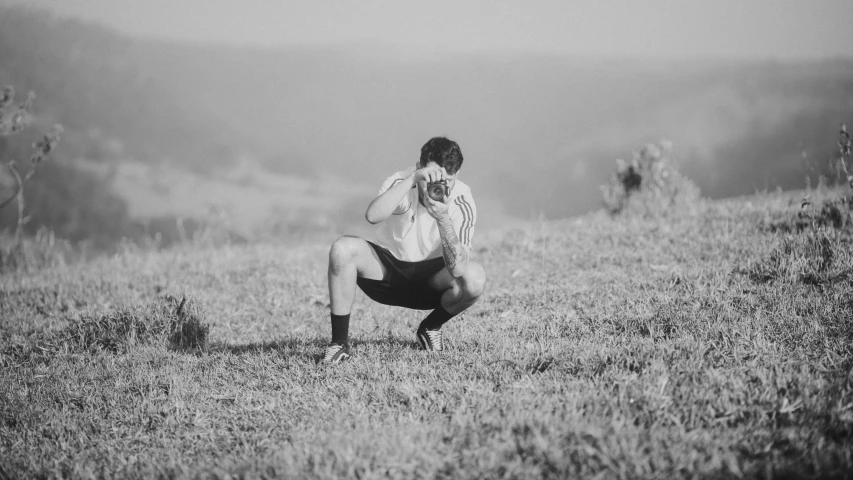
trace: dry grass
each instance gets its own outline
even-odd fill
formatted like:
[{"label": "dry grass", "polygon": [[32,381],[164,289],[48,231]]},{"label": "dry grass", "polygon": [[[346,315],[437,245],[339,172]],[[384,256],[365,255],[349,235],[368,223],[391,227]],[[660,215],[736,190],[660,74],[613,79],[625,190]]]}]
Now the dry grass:
[{"label": "dry grass", "polygon": [[17,240],[14,235],[4,231],[0,232],[0,273],[15,271],[20,273],[36,271],[43,268],[64,266],[72,259],[84,256],[75,250],[69,242],[57,238],[46,229],[41,229],[32,237],[24,237]]},{"label": "dry grass", "polygon": [[[307,478],[696,478],[844,478],[853,468],[853,298],[849,211],[836,192],[815,201],[817,215],[825,202],[835,202],[847,224],[808,222],[800,228],[801,196],[776,195],[698,204],[699,215],[615,219],[604,213],[567,221],[522,225],[478,239],[476,255],[491,277],[484,300],[446,327],[451,349],[439,356],[414,349],[418,313],[380,306],[358,297],[351,327],[354,360],[335,369],[315,364],[329,333],[324,267],[329,242],[296,248],[250,245],[205,250],[175,249],[159,253],[131,252],[87,264],[0,275],[0,466],[11,477],[61,476]],[[173,349],[174,320],[186,313],[199,329],[209,324],[208,348],[197,342]],[[195,306],[178,315],[178,306],[185,290]]]}]

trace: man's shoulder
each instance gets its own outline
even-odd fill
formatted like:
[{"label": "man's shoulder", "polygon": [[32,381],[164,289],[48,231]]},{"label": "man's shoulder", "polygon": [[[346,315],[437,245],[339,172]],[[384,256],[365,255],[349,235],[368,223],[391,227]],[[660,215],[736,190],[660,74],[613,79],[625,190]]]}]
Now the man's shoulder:
[{"label": "man's shoulder", "polygon": [[451,193],[450,198],[452,200],[459,197],[464,197],[470,201],[474,199],[470,187],[462,181],[457,179]]},{"label": "man's shoulder", "polygon": [[449,198],[449,202],[457,212],[461,212],[464,218],[471,217],[476,217],[476,208],[472,194],[469,186],[457,180],[452,192]]}]

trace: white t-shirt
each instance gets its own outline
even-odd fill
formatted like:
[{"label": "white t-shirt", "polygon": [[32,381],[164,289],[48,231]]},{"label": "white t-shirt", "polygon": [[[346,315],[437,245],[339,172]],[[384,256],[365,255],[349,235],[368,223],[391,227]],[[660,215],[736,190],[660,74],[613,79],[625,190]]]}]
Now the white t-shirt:
[{"label": "white t-shirt", "polygon": [[[416,262],[439,257],[443,255],[438,225],[418,199],[418,190],[415,185],[402,200],[392,215],[381,223],[376,234],[377,244],[389,250],[397,259],[408,262]],[[476,207],[469,187],[457,179],[447,200],[450,217],[461,244],[470,250],[476,219]],[[379,196],[398,182],[402,181],[414,172],[414,167],[397,172],[386,179],[378,191]]]}]

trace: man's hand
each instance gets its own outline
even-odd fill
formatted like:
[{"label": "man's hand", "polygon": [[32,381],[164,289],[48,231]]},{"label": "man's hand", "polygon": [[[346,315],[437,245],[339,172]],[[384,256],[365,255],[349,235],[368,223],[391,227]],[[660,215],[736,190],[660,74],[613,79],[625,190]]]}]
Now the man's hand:
[{"label": "man's hand", "polygon": [[448,197],[444,197],[443,201],[437,201],[432,199],[427,193],[424,188],[421,192],[421,196],[425,207],[430,216],[436,220],[449,220],[449,206],[446,202]]},{"label": "man's hand", "polygon": [[415,171],[415,181],[421,189],[422,182],[424,189],[426,184],[436,182],[445,179],[446,173],[445,169],[433,163]]},{"label": "man's hand", "polygon": [[415,181],[419,191],[419,195],[430,216],[437,220],[444,218],[449,218],[448,213],[448,205],[443,201],[435,201],[428,195],[427,188],[428,184],[444,180],[446,180],[447,175],[445,169],[434,164],[431,164],[426,167],[420,169],[415,172]]}]

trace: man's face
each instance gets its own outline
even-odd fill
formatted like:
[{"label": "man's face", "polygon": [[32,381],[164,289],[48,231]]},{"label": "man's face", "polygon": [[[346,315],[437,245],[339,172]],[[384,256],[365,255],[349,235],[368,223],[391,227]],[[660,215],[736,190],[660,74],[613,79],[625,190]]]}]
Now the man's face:
[{"label": "man's face", "polygon": [[[452,193],[455,183],[458,172],[452,176],[445,173],[445,179],[447,183],[448,191]],[[427,182],[421,180],[418,185],[418,190],[421,197],[421,202],[423,202],[423,196],[426,195],[426,190]],[[418,169],[422,168],[426,168],[428,166],[433,166],[437,167],[441,169],[435,162],[430,162],[426,165],[421,165],[419,161],[416,165]]]}]

